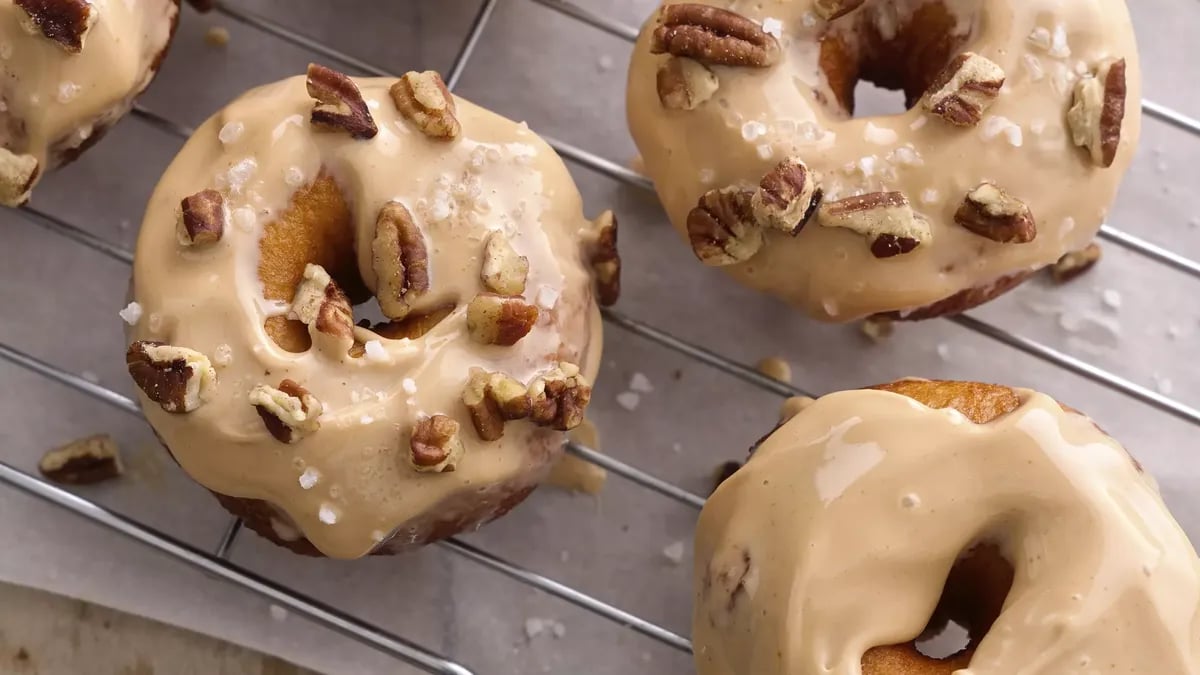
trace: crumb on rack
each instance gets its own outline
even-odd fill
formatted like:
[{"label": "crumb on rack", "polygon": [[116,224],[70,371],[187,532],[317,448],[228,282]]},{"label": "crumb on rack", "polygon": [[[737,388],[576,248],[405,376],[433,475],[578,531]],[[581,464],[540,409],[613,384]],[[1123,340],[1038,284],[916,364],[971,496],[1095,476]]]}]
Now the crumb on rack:
[{"label": "crumb on rack", "polygon": [[629,383],[629,389],[635,392],[642,393],[648,393],[653,392],[654,388],[651,382],[647,376],[640,372],[634,372]]},{"label": "crumb on rack", "polygon": [[621,393],[616,396],[617,403],[623,408],[631,412],[636,410],[640,402],[640,394],[632,391],[627,391]]},{"label": "crumb on rack", "polygon": [[678,565],[682,564],[685,552],[685,543],[681,540],[672,543],[663,548],[662,553],[665,558],[674,565]]},{"label": "crumb on rack", "polygon": [[231,37],[229,30],[222,26],[212,26],[207,29],[204,38],[205,42],[210,45],[216,47],[223,47],[229,44]]},{"label": "crumb on rack", "polygon": [[114,439],[107,434],[97,434],[76,440],[48,451],[43,455],[38,465],[39,473],[54,483],[77,485],[87,485],[113,479],[123,474],[123,467],[119,454],[119,449]]},{"label": "crumb on rack", "polygon": [[894,320],[884,316],[872,316],[864,320],[860,325],[860,332],[874,343],[881,343],[890,338],[894,331]]},{"label": "crumb on rack", "polygon": [[756,365],[756,369],[761,373],[766,376],[781,382],[790,384],[792,380],[792,370],[788,362],[780,357],[774,356],[761,359]]},{"label": "crumb on rack", "polygon": [[561,622],[551,618],[529,617],[524,621],[524,629],[526,637],[530,641],[542,634],[549,634],[558,639],[564,637],[566,633],[565,625]]},{"label": "crumb on rack", "polygon": [[143,307],[135,301],[130,303],[118,313],[121,319],[131,326],[135,326],[140,321],[143,314]]}]

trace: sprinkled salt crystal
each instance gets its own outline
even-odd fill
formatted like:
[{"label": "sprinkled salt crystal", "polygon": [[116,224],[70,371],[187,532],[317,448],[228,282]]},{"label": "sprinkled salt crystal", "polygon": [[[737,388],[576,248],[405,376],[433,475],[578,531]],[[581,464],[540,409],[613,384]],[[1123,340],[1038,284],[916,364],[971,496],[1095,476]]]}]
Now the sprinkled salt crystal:
[{"label": "sprinkled salt crystal", "polygon": [[338,513],[333,507],[327,504],[323,504],[319,507],[318,516],[320,522],[329,525],[337,523],[338,519]]},{"label": "sprinkled salt crystal", "polygon": [[536,299],[536,303],[541,309],[550,310],[556,306],[560,296],[559,290],[549,285],[541,285],[538,290]]},{"label": "sprinkled salt crystal", "polygon": [[120,318],[125,321],[128,325],[133,326],[139,322],[143,314],[143,307],[135,301],[129,303],[125,308],[119,311]]},{"label": "sprinkled salt crystal", "polygon": [[1045,51],[1049,50],[1051,46],[1051,34],[1048,28],[1039,26],[1031,32],[1027,39],[1031,43],[1036,47]]},{"label": "sprinkled salt crystal", "polygon": [[598,58],[597,64],[599,71],[608,71],[612,69],[614,65],[614,60],[610,55],[604,54]]},{"label": "sprinkled salt crystal", "polygon": [[814,122],[808,120],[797,125],[796,131],[803,140],[808,141],[815,141],[824,137],[824,131]]},{"label": "sprinkled salt crystal", "polygon": [[64,104],[68,103],[76,97],[82,89],[80,85],[69,81],[64,81],[59,84],[57,95],[58,102]]},{"label": "sprinkled salt crystal", "polygon": [[635,411],[640,402],[640,394],[632,391],[627,391],[621,393],[616,396],[616,400],[619,405],[629,411]]},{"label": "sprinkled salt crystal", "polygon": [[748,121],[742,125],[741,133],[744,140],[749,141],[753,141],[766,134],[768,130],[767,126],[763,122],[757,121]]},{"label": "sprinkled salt crystal", "polygon": [[1119,309],[1122,303],[1122,298],[1120,292],[1115,289],[1104,289],[1101,296],[1102,302],[1107,308],[1114,310]]},{"label": "sprinkled salt crystal", "polygon": [[1077,79],[1074,73],[1061,63],[1055,65],[1054,71],[1051,78],[1051,84],[1056,94],[1061,95],[1065,95],[1070,91],[1075,80]]},{"label": "sprinkled salt crystal", "polygon": [[1021,147],[1023,144],[1023,134],[1021,126],[1015,125],[1008,127],[1005,131],[1006,136],[1010,144],[1015,147]]},{"label": "sprinkled salt crystal", "polygon": [[801,19],[802,25],[807,28],[813,28],[817,23],[817,17],[812,11],[804,13]]},{"label": "sprinkled salt crystal", "polygon": [[981,128],[981,134],[985,140],[992,140],[1001,134],[1005,134],[1009,143],[1016,147],[1020,147],[1023,143],[1023,139],[1021,127],[1006,117],[998,115],[991,115],[986,118]]},{"label": "sprinkled salt crystal", "polygon": [[920,154],[910,145],[906,145],[896,148],[888,157],[901,165],[919,165],[923,163]]},{"label": "sprinkled salt crystal", "polygon": [[875,173],[877,162],[877,158],[873,156],[866,156],[859,159],[857,166],[865,177],[872,177]]},{"label": "sprinkled salt crystal", "polygon": [[1042,81],[1045,77],[1045,71],[1039,58],[1031,54],[1025,54],[1022,58],[1023,65],[1031,80],[1035,82]]},{"label": "sprinkled salt crystal", "polygon": [[640,372],[635,372],[631,377],[629,387],[633,392],[648,393],[653,392],[654,388],[651,382],[647,376]]},{"label": "sprinkled salt crystal", "polygon": [[662,551],[663,556],[674,565],[680,565],[683,561],[685,550],[685,543],[682,541],[676,541],[666,546]]},{"label": "sprinkled salt crystal", "polygon": [[390,360],[387,351],[383,346],[379,340],[369,340],[364,345],[365,355],[368,361],[376,363],[385,363]]},{"label": "sprinkled salt crystal", "polygon": [[565,625],[554,619],[540,618],[533,617],[525,619],[524,628],[527,639],[531,640],[544,633],[548,633],[558,640],[566,635],[566,629]]},{"label": "sprinkled salt crystal", "polygon": [[1168,378],[1159,374],[1155,374],[1153,377],[1157,391],[1164,396],[1172,394],[1173,390],[1173,382]]},{"label": "sprinkled salt crystal", "polygon": [[386,541],[387,537],[387,533],[381,530],[373,530],[370,535],[373,541],[378,544]]},{"label": "sprinkled salt crystal", "polygon": [[235,121],[227,123],[220,129],[218,136],[221,143],[227,145],[237,142],[243,134],[245,128],[243,123]]},{"label": "sprinkled salt crystal", "polygon": [[715,170],[708,168],[704,168],[699,171],[698,177],[701,183],[708,185],[713,183],[715,180]]},{"label": "sprinkled salt crystal", "polygon": [[783,24],[778,18],[768,17],[762,21],[762,30],[778,39],[782,38]]},{"label": "sprinkled salt crystal", "polygon": [[257,217],[253,209],[249,207],[243,206],[233,210],[231,214],[235,227],[245,232],[252,232],[257,224]]},{"label": "sprinkled salt crystal", "polygon": [[1052,57],[1059,58],[1067,58],[1072,54],[1068,44],[1066,31],[1064,25],[1060,23],[1055,25],[1050,46],[1049,53]]},{"label": "sprinkled salt crystal", "polygon": [[222,344],[218,345],[213,354],[213,364],[219,367],[226,367],[231,364],[233,360],[232,349],[230,345],[223,342]]},{"label": "sprinkled salt crystal", "polygon": [[359,424],[364,426],[372,424],[374,422],[374,418],[369,415],[365,414],[360,417]]},{"label": "sprinkled salt crystal", "polygon": [[284,171],[284,179],[286,184],[291,187],[298,187],[305,182],[305,177],[303,171],[298,167],[292,166]]},{"label": "sprinkled salt crystal", "polygon": [[927,116],[921,115],[916,118],[909,126],[910,130],[918,130],[922,128],[927,124],[928,120]]},{"label": "sprinkled salt crystal", "polygon": [[95,384],[100,384],[100,378],[98,374],[93,371],[85,370],[80,373],[81,378],[90,383]]},{"label": "sprinkled salt crystal", "polygon": [[942,342],[944,343],[939,343],[936,347],[937,354],[941,360],[946,361],[950,360],[951,350],[949,344]]},{"label": "sprinkled salt crystal", "polygon": [[418,390],[416,382],[413,378],[407,377],[402,380],[402,387],[406,394],[411,396],[416,394]]},{"label": "sprinkled salt crystal", "polygon": [[940,193],[937,189],[927,188],[922,191],[920,195],[920,199],[923,204],[937,204],[940,200]]},{"label": "sprinkled salt crystal", "polygon": [[772,158],[774,154],[773,146],[769,144],[759,144],[756,149],[759,157],[764,160],[768,160]]},{"label": "sprinkled salt crystal", "polygon": [[255,159],[251,158],[245,158],[232,166],[223,177],[225,182],[233,192],[239,192],[245,184],[252,176],[257,169],[257,163]]},{"label": "sprinkled salt crystal", "polygon": [[311,489],[320,481],[320,473],[315,469],[311,467],[307,467],[299,477],[299,483],[303,490],[307,490]]},{"label": "sprinkled salt crystal", "polygon": [[269,612],[272,619],[278,622],[283,622],[289,617],[289,613],[287,609],[281,606],[272,603],[269,608]]},{"label": "sprinkled salt crystal", "polygon": [[433,202],[430,209],[430,214],[433,219],[439,221],[447,219],[453,211],[453,204],[450,199],[448,194],[444,192],[439,192],[434,195]]},{"label": "sprinkled salt crystal", "polygon": [[864,131],[864,139],[868,142],[880,145],[891,145],[897,142],[898,138],[898,134],[892,129],[878,126],[871,122],[867,122]]},{"label": "sprinkled salt crystal", "polygon": [[835,299],[827,298],[822,301],[822,307],[823,309],[829,317],[836,317],[839,312],[839,306]]}]

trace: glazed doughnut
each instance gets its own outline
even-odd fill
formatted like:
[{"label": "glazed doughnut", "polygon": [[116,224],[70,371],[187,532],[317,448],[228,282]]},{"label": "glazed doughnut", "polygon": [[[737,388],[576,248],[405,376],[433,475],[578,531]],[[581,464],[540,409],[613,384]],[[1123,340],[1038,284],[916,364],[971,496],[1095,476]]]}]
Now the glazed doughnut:
[{"label": "glazed doughnut", "polygon": [[131,109],[134,99],[150,84],[174,34],[179,12],[179,0],[140,0],[136,3],[111,0],[1,0],[0,5],[0,137],[0,204],[15,206],[24,202],[41,175],[72,160],[102,137],[106,130]]},{"label": "glazed doughnut", "polygon": [[[1125,450],[1088,418],[1037,392],[976,383],[907,380],[876,388],[836,393],[815,400],[758,445],[745,466],[719,486],[702,511],[696,535],[693,634],[698,675],[789,675],[801,672],[840,675],[1055,675],[1093,673],[1200,673],[1200,559],[1160,498],[1157,487]],[[968,630],[969,645],[941,659],[922,655],[913,642],[938,633],[951,620]]]},{"label": "glazed doughnut", "polygon": [[[561,453],[564,433],[581,422],[602,345],[596,297],[612,300],[619,266],[612,213],[586,222],[578,193],[559,157],[529,129],[450,95],[436,72],[411,72],[398,79],[355,79],[314,64],[308,74],[250,91],[200,126],[164,175],[149,204],[136,250],[128,364],[149,421],[180,465],[260,534],[298,551],[342,558],[396,552],[479,525],[506,512],[534,488]],[[355,319],[377,310],[384,320]]]},{"label": "glazed doughnut", "polygon": [[[736,280],[779,297],[818,319],[841,322],[885,312],[913,320],[963,310],[999,295],[1067,253],[1086,247],[1100,228],[1133,155],[1140,131],[1140,88],[1137,50],[1127,10],[1123,1],[1061,2],[1054,0],[801,0],[776,4],[715,0],[703,3],[668,3],[644,26],[634,48],[628,80],[628,118],[631,132],[670,220],[704,263],[725,268]],[[890,116],[854,117],[855,87],[860,80],[905,93],[907,110]]]}]

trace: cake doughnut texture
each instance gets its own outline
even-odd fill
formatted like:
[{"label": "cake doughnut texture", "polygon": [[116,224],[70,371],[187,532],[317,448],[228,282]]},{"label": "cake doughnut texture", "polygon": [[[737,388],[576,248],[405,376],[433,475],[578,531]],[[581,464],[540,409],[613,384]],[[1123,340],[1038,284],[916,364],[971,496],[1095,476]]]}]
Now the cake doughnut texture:
[{"label": "cake doughnut texture", "polygon": [[[881,313],[914,320],[962,311],[1013,288],[1035,271],[1089,244],[1103,222],[1134,153],[1140,130],[1140,85],[1137,49],[1124,1],[1060,2],[1053,0],[812,0],[770,3],[712,0],[701,3],[667,2],[644,26],[634,48],[628,79],[627,115],[631,132],[669,218],[703,263],[721,267],[745,285],[773,294],[820,320],[842,322]],[[855,118],[855,86],[860,80],[905,93],[907,111],[891,115]]]},{"label": "cake doughnut texture", "polygon": [[73,159],[101,138],[106,130],[131,109],[134,99],[150,84],[173,36],[179,13],[179,0],[139,0],[135,3],[116,0],[4,0],[0,2],[0,138],[0,205],[17,206],[28,199],[30,190],[43,174]]},{"label": "cake doughnut texture", "polygon": [[[839,675],[1062,675],[1100,673],[1200,673],[1200,562],[1186,536],[1167,511],[1154,484],[1127,452],[1088,418],[1037,392],[976,383],[907,380],[871,389],[836,393],[818,399],[764,440],[743,468],[723,482],[706,504],[697,527],[693,634],[698,675],[791,675],[799,672]],[[922,636],[935,635],[950,620],[967,629],[970,642],[962,651],[940,659],[924,656],[913,643]]]},{"label": "cake doughnut texture", "polygon": [[136,253],[133,294],[142,316],[131,328],[128,363],[150,423],[181,466],[259,533],[296,551],[342,558],[399,551],[479,525],[511,509],[535,487],[561,452],[565,432],[582,422],[601,348],[598,295],[614,301],[619,264],[612,213],[585,221],[580,196],[559,157],[528,128],[450,95],[436,72],[408,73],[401,78],[357,79],[314,64],[304,76],[253,89],[201,125],[163,176],[148,206]]}]

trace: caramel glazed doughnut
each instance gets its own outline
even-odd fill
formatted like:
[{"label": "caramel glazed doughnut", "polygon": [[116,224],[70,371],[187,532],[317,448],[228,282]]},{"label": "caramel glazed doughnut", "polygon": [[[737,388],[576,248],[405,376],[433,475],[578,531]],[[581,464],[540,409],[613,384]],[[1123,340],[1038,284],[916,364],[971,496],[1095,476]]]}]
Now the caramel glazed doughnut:
[{"label": "caramel glazed doughnut", "polygon": [[[1140,130],[1140,88],[1136,46],[1126,7],[1120,0],[1065,2],[1052,0],[823,0],[768,3],[722,0],[708,3],[668,3],[644,26],[633,53],[628,83],[628,115],[631,131],[670,219],[705,264],[722,266],[743,284],[772,293],[821,320],[845,321],[882,312],[914,320],[964,310],[1014,287],[1037,270],[1088,244],[1099,229],[1133,155]],[[905,92],[908,111],[891,116],[853,117],[855,86],[860,79]]]},{"label": "caramel glazed doughnut", "polygon": [[[205,122],[174,160],[151,198],[137,246],[132,303],[122,315],[133,324],[127,359],[148,419],[180,465],[260,534],[297,551],[346,558],[400,551],[492,520],[523,500],[562,452],[563,433],[581,422],[602,347],[597,301],[612,302],[617,292],[616,224],[609,211],[590,224],[582,217],[580,196],[559,157],[529,129],[450,95],[437,72],[411,72],[398,79],[354,79],[314,64],[307,74],[251,91]],[[374,295],[387,321],[355,325],[352,306]]]},{"label": "caramel glazed doughnut", "polygon": [[179,0],[0,0],[0,205],[17,206],[28,200],[30,191],[42,174],[70,161],[100,139],[105,131],[131,109],[134,99],[150,84],[173,36],[179,13]]},{"label": "caramel glazed doughnut", "polygon": [[[1104,673],[1179,675],[1200,673],[1200,562],[1187,538],[1166,509],[1153,482],[1123,448],[1086,417],[1037,392],[973,383],[907,380],[876,388],[831,394],[813,402],[763,441],[744,468],[722,483],[704,507],[696,533],[693,634],[698,675],[1015,675],[1082,675]],[[940,660],[921,654],[913,640],[937,634],[950,620],[968,630],[969,645]]]}]

